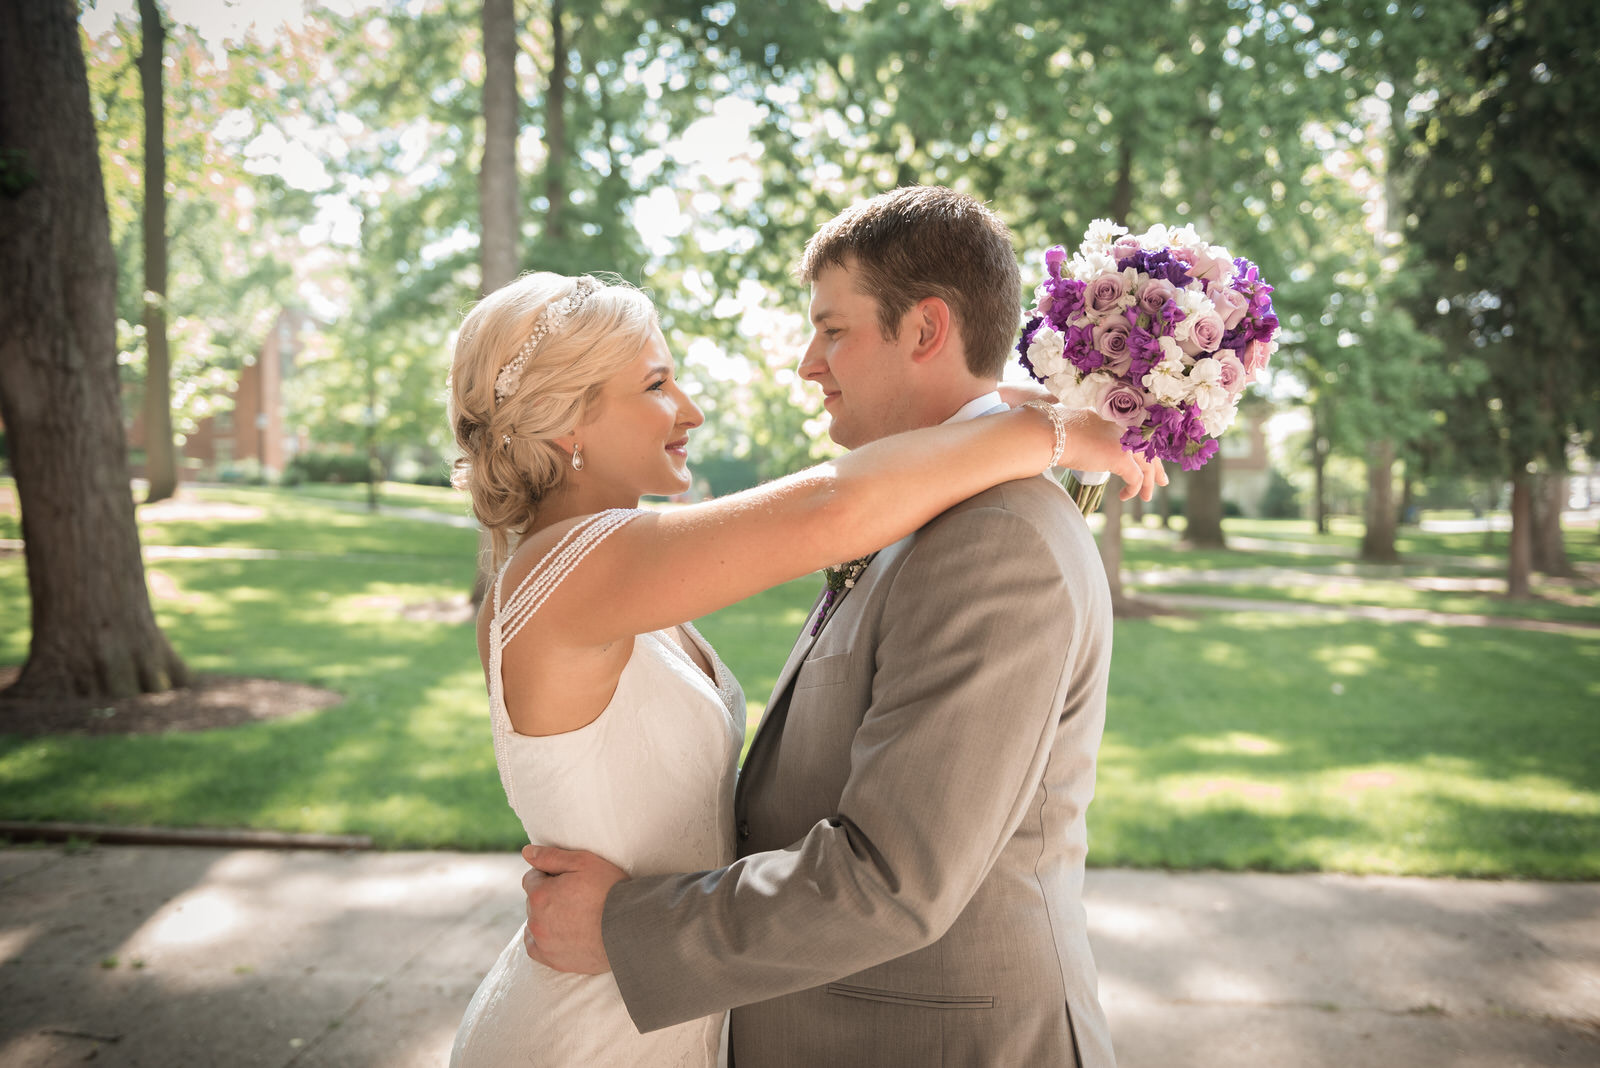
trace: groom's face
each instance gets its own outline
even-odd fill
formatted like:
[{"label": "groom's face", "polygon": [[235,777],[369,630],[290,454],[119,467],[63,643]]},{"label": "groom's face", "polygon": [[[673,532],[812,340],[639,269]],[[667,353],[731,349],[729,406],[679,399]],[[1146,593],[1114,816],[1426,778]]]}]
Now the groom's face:
[{"label": "groom's face", "polygon": [[825,267],[813,281],[810,314],[813,333],[799,368],[802,377],[823,389],[825,408],[830,415],[829,437],[850,449],[912,426],[910,391],[904,369],[909,357],[908,330],[902,328],[898,339],[883,338],[876,299],[858,289],[854,264]]}]

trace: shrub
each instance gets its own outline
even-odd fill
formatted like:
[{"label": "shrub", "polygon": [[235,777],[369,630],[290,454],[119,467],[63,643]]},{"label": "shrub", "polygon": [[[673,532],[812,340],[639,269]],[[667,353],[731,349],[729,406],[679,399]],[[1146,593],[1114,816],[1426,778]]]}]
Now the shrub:
[{"label": "shrub", "polygon": [[[286,468],[283,480],[286,485],[294,485],[303,482],[320,482],[343,483],[365,482],[368,478],[368,458],[365,454],[353,453],[309,451],[296,454]],[[385,478],[386,474],[380,471],[379,478]]]}]

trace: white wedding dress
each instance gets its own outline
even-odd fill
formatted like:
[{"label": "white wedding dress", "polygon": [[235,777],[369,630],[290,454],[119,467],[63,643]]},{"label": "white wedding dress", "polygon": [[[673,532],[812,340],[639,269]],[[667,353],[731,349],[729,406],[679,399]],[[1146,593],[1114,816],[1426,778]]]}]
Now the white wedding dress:
[{"label": "white wedding dress", "polygon": [[[612,509],[575,528],[502,603],[503,569],[495,584],[488,687],[496,757],[505,793],[532,843],[591,850],[634,875],[710,870],[734,861],[732,803],[737,761],[744,733],[744,700],[739,685],[708,644],[688,624],[683,628],[715,668],[712,680],[666,632],[638,635],[610,703],[595,721],[573,732],[536,738],[513,733],[505,708],[500,665],[503,648],[589,550],[639,513]],[[472,998],[458,1031],[451,1060],[453,1068],[503,1068],[517,1064],[582,1068],[711,1068],[719,1063],[723,1014],[640,1035],[630,1020],[612,974],[594,976],[559,973],[534,963],[525,955],[520,926]]]}]

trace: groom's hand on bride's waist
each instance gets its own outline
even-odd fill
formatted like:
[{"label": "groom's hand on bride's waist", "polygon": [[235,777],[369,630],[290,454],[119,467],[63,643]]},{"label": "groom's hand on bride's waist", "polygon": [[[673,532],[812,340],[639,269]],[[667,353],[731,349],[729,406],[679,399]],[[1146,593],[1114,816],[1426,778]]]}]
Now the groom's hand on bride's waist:
[{"label": "groom's hand on bride's waist", "polygon": [[527,922],[523,934],[524,947],[530,959],[559,971],[598,974],[611,970],[601,937],[601,919],[606,897],[613,885],[628,878],[620,868],[591,853],[530,845],[522,849],[522,857],[532,866],[521,881],[526,895]]}]

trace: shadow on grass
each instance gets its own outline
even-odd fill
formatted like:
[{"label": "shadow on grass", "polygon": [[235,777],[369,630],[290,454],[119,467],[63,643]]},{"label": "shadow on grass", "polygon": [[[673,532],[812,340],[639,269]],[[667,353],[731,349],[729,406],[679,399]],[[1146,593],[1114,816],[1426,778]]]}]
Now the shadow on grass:
[{"label": "shadow on grass", "polygon": [[1600,638],[1236,614],[1127,623],[1119,626],[1097,798],[1090,812],[1092,862],[1232,868],[1332,868],[1345,870],[1593,878],[1600,873],[1600,727],[1591,712],[1600,689]]},{"label": "shadow on grass", "polygon": [[483,684],[471,626],[406,621],[371,604],[393,594],[413,602],[457,593],[471,582],[470,560],[408,563],[400,576],[393,565],[336,562],[240,561],[162,563],[182,595],[162,604],[160,622],[193,669],[307,680],[340,691],[347,701],[332,709],[230,730],[105,738],[54,737],[23,739],[0,735],[0,811],[10,818],[275,828],[298,831],[369,833],[384,846],[514,847],[523,837],[503,798],[493,761]]}]

